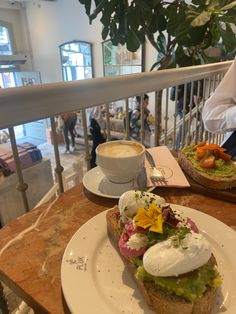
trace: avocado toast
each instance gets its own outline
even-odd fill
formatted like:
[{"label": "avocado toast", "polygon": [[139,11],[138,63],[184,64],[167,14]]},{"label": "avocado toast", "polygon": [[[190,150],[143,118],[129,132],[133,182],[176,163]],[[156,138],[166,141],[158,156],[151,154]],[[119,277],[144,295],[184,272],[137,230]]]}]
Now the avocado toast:
[{"label": "avocado toast", "polygon": [[186,146],[179,152],[178,157],[178,161],[182,169],[194,180],[200,184],[208,188],[223,190],[232,188],[236,186],[236,167],[235,163],[231,160],[231,156],[226,153],[225,149],[216,144],[207,144],[203,142],[197,145]]},{"label": "avocado toast", "polygon": [[151,193],[136,191],[128,191],[121,196],[118,206],[108,211],[107,216],[107,223],[108,233],[113,240],[116,247],[119,251],[126,266],[132,275],[147,304],[158,314],[191,313],[205,314],[210,313],[215,300],[216,290],[221,281],[216,268],[216,262],[214,257],[211,252],[209,245],[199,232],[196,225],[190,218],[182,217],[181,213],[174,210],[161,198]]}]

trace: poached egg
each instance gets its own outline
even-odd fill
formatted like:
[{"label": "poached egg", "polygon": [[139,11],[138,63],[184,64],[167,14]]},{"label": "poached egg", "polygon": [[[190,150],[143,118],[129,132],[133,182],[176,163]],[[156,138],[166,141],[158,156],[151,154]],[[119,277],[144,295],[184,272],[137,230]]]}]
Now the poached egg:
[{"label": "poached egg", "polygon": [[122,194],[119,199],[118,206],[121,216],[133,217],[137,212],[138,208],[144,208],[148,206],[154,201],[157,205],[161,207],[165,205],[166,205],[165,199],[161,197],[152,193],[132,190],[131,190]]},{"label": "poached egg", "polygon": [[145,270],[150,274],[154,276],[162,277],[173,276],[177,276],[182,274],[187,273],[196,269],[207,263],[210,258],[212,253],[210,244],[208,242],[201,234],[197,233],[188,233],[185,237],[177,247],[173,245],[173,237],[170,238],[164,241],[162,241],[152,246],[144,253],[143,260],[143,265]]}]

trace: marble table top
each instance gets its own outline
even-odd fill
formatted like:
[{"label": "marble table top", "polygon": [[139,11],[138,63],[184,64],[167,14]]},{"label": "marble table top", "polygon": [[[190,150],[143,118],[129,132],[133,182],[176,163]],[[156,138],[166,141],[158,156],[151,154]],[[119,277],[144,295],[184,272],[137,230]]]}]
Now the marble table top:
[{"label": "marble table top", "polygon": [[[68,309],[64,300],[61,287],[60,270],[63,253],[69,241],[74,233],[88,220],[97,214],[115,205],[118,201],[114,199],[108,199],[96,196],[90,193],[83,188],[82,184],[80,184],[60,195],[58,199],[49,204],[45,204],[16,219],[0,230],[0,279],[30,306],[33,308],[36,313],[69,313]],[[211,198],[210,197],[194,193],[187,189],[167,188],[159,188],[154,192],[164,197],[169,202],[186,206],[196,209],[215,217],[236,230],[236,204]]]}]

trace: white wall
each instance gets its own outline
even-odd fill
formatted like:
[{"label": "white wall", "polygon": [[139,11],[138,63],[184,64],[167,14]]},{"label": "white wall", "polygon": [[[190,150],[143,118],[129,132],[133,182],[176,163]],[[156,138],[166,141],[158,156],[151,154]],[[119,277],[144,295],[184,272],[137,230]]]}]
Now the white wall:
[{"label": "white wall", "polygon": [[[102,26],[98,18],[90,26],[84,7],[80,4],[78,0],[67,0],[45,1],[33,0],[23,1],[19,0],[12,5],[6,0],[0,0],[0,20],[10,22],[13,26],[16,42],[17,52],[27,52],[31,57],[29,61],[20,69],[23,71],[40,71],[43,83],[62,81],[62,75],[60,59],[59,46],[63,43],[74,40],[80,40],[90,42],[93,44],[94,73],[95,77],[103,76],[102,45],[102,40],[101,36]],[[146,43],[146,71],[150,71],[149,70],[156,59],[156,52],[149,43]]]},{"label": "white wall", "polygon": [[94,67],[94,73],[96,77],[103,76],[102,51],[101,41],[102,43],[101,32],[101,25],[98,20],[91,25],[89,25],[88,18],[84,11],[84,7],[80,4],[78,0],[60,0],[53,2],[36,1],[27,3],[27,13],[28,23],[34,59],[34,70],[41,72],[43,83],[62,81],[62,76],[60,58],[59,45],[66,42],[74,40],[80,40],[90,42],[93,44]]},{"label": "white wall", "polygon": [[[78,40],[87,41],[93,43],[94,69],[95,77],[103,76],[102,47],[101,43],[102,41],[101,35],[102,27],[98,17],[90,26],[84,7],[80,4],[78,0],[58,0],[54,2],[35,1],[27,3],[27,15],[34,59],[34,70],[41,72],[43,82],[54,82],[62,80],[62,75],[60,62],[59,45],[65,42],[73,40]],[[156,60],[156,53],[154,49],[147,44],[146,47],[146,70],[149,70],[151,66]]]},{"label": "white wall", "polygon": [[[21,71],[39,71],[41,75],[42,83],[48,83],[62,81],[62,75],[59,46],[63,43],[74,40],[81,40],[93,43],[93,55],[94,73],[95,77],[99,77],[103,76],[103,71],[102,40],[101,36],[102,26],[98,17],[90,26],[84,7],[80,4],[78,0],[59,0],[53,1],[25,0],[18,0],[12,4],[7,0],[0,0],[0,20],[11,23],[13,26],[17,50],[16,52],[26,52],[31,56],[24,66],[21,66]],[[145,46],[146,63],[145,68],[148,72],[152,65],[156,60],[156,52],[148,42]],[[153,111],[153,96],[150,94],[150,107],[152,113]]]}]

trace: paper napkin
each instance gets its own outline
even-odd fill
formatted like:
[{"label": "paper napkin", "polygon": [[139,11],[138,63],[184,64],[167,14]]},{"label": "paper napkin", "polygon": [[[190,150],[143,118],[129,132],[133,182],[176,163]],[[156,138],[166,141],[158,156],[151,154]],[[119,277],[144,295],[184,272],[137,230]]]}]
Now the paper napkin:
[{"label": "paper napkin", "polygon": [[157,186],[176,187],[189,187],[190,185],[185,176],[178,163],[173,156],[167,146],[160,146],[152,148],[148,149],[148,150],[151,154],[155,162],[157,168],[162,172],[165,177],[167,181],[165,182],[152,182],[150,178],[150,166],[149,162],[145,159],[145,164],[147,175],[147,187]]}]

